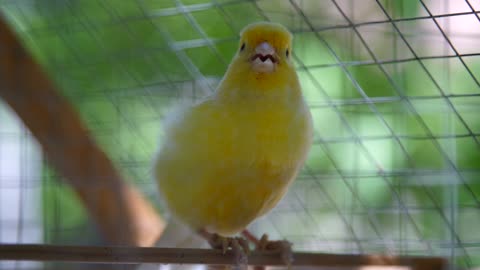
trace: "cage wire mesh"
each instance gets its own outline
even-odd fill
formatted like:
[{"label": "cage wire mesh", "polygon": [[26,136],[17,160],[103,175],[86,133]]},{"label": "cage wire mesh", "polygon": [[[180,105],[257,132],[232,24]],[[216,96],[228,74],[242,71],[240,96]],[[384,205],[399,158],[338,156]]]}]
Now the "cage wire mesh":
[{"label": "cage wire mesh", "polygon": [[[294,60],[304,93],[313,115],[315,130],[314,143],[305,167],[286,196],[272,212],[256,221],[250,228],[258,234],[268,232],[272,238],[284,238],[293,242],[296,250],[348,253],[383,253],[445,256],[461,269],[480,266],[480,235],[477,230],[480,219],[480,60],[480,2],[472,0],[413,0],[401,1],[307,0],[257,1],[223,0],[116,1],[112,0],[65,1],[1,0],[0,9],[31,51],[79,112],[96,139],[121,171],[126,175],[154,202],[158,203],[156,188],[150,172],[151,159],[162,135],[161,122],[165,113],[178,100],[196,100],[214,90],[237,48],[239,30],[249,22],[264,20],[280,22],[294,33]],[[30,182],[41,186],[44,243],[96,243],[96,237],[85,212],[68,186],[61,183],[46,160],[42,175],[31,178]],[[21,216],[17,222],[0,213],[2,231],[12,225],[25,230],[28,220]],[[9,140],[9,134],[1,132],[0,143]],[[18,197],[20,205],[28,202],[24,197]],[[1,233],[0,242],[8,242]]]}]

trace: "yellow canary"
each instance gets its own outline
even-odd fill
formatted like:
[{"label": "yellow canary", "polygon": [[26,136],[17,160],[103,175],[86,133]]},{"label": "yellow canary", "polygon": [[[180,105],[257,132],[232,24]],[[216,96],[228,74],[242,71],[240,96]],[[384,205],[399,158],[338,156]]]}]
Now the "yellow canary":
[{"label": "yellow canary", "polygon": [[292,34],[280,24],[261,22],[249,25],[242,30],[239,48],[216,91],[210,96],[197,103],[179,109],[169,115],[165,129],[166,136],[154,162],[154,173],[161,195],[174,216],[195,230],[203,230],[225,236],[229,236],[239,232],[255,219],[271,210],[283,196],[301,168],[306,158],[312,139],[312,126],[311,115],[302,95],[300,85],[292,61]]}]

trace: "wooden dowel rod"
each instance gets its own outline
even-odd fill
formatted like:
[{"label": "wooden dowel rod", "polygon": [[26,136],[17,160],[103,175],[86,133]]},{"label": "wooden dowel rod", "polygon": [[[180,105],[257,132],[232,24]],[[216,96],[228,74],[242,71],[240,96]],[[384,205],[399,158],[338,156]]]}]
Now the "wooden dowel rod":
[{"label": "wooden dowel rod", "polygon": [[[58,261],[67,262],[92,263],[123,264],[155,263],[162,264],[192,264],[225,265],[234,264],[234,255],[229,250],[224,256],[220,250],[204,249],[155,248],[124,247],[72,246],[40,245],[0,245],[0,260]],[[379,255],[347,255],[297,252],[292,255],[294,259],[293,266],[340,267],[375,266],[407,266],[416,269],[445,269],[447,262],[444,258],[434,257],[395,256]],[[277,266],[284,265],[279,254],[274,252],[266,251],[261,252],[256,251],[249,254],[248,261],[250,265]]]}]

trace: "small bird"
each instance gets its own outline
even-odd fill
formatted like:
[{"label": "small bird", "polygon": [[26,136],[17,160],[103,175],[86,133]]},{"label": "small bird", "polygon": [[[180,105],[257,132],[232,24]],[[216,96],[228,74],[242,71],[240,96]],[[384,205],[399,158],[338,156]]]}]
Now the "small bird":
[{"label": "small bird", "polygon": [[[214,93],[200,101],[173,111],[167,118],[165,128],[165,138],[154,161],[154,174],[162,197],[173,216],[207,238],[212,245],[225,251],[229,247],[237,250],[239,245],[247,249],[245,242],[231,236],[242,232],[251,241],[253,236],[244,230],[252,221],[270,211],[284,195],[305,162],[312,140],[312,123],[310,111],[304,100],[292,60],[292,34],[279,23],[259,22],[248,25],[242,30],[238,50],[218,87]],[[268,246],[268,237],[255,242],[264,248]]]}]

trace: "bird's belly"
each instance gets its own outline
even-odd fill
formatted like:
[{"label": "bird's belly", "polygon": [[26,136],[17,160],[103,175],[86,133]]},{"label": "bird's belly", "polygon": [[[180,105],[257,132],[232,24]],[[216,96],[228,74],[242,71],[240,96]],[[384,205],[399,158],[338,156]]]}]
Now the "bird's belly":
[{"label": "bird's belly", "polygon": [[201,170],[191,173],[188,181],[182,175],[172,176],[159,181],[160,187],[169,207],[177,217],[195,229],[204,229],[224,235],[232,235],[242,230],[257,217],[265,213],[276,205],[283,196],[289,184],[293,179],[296,173],[296,168],[287,166],[277,167],[266,161],[253,164],[249,163],[239,164],[238,162],[229,164],[205,164]]},{"label": "bird's belly", "polygon": [[166,148],[158,154],[155,170],[161,193],[173,215],[194,229],[205,229],[224,235],[234,234],[243,229],[257,217],[266,213],[280,200],[295,177],[305,158],[310,142],[310,127],[308,115],[300,110],[292,110],[286,107],[282,109],[267,108],[251,112],[240,107],[228,108],[221,107],[208,113],[189,114],[184,123],[196,123],[191,126],[179,126],[172,134]]}]

